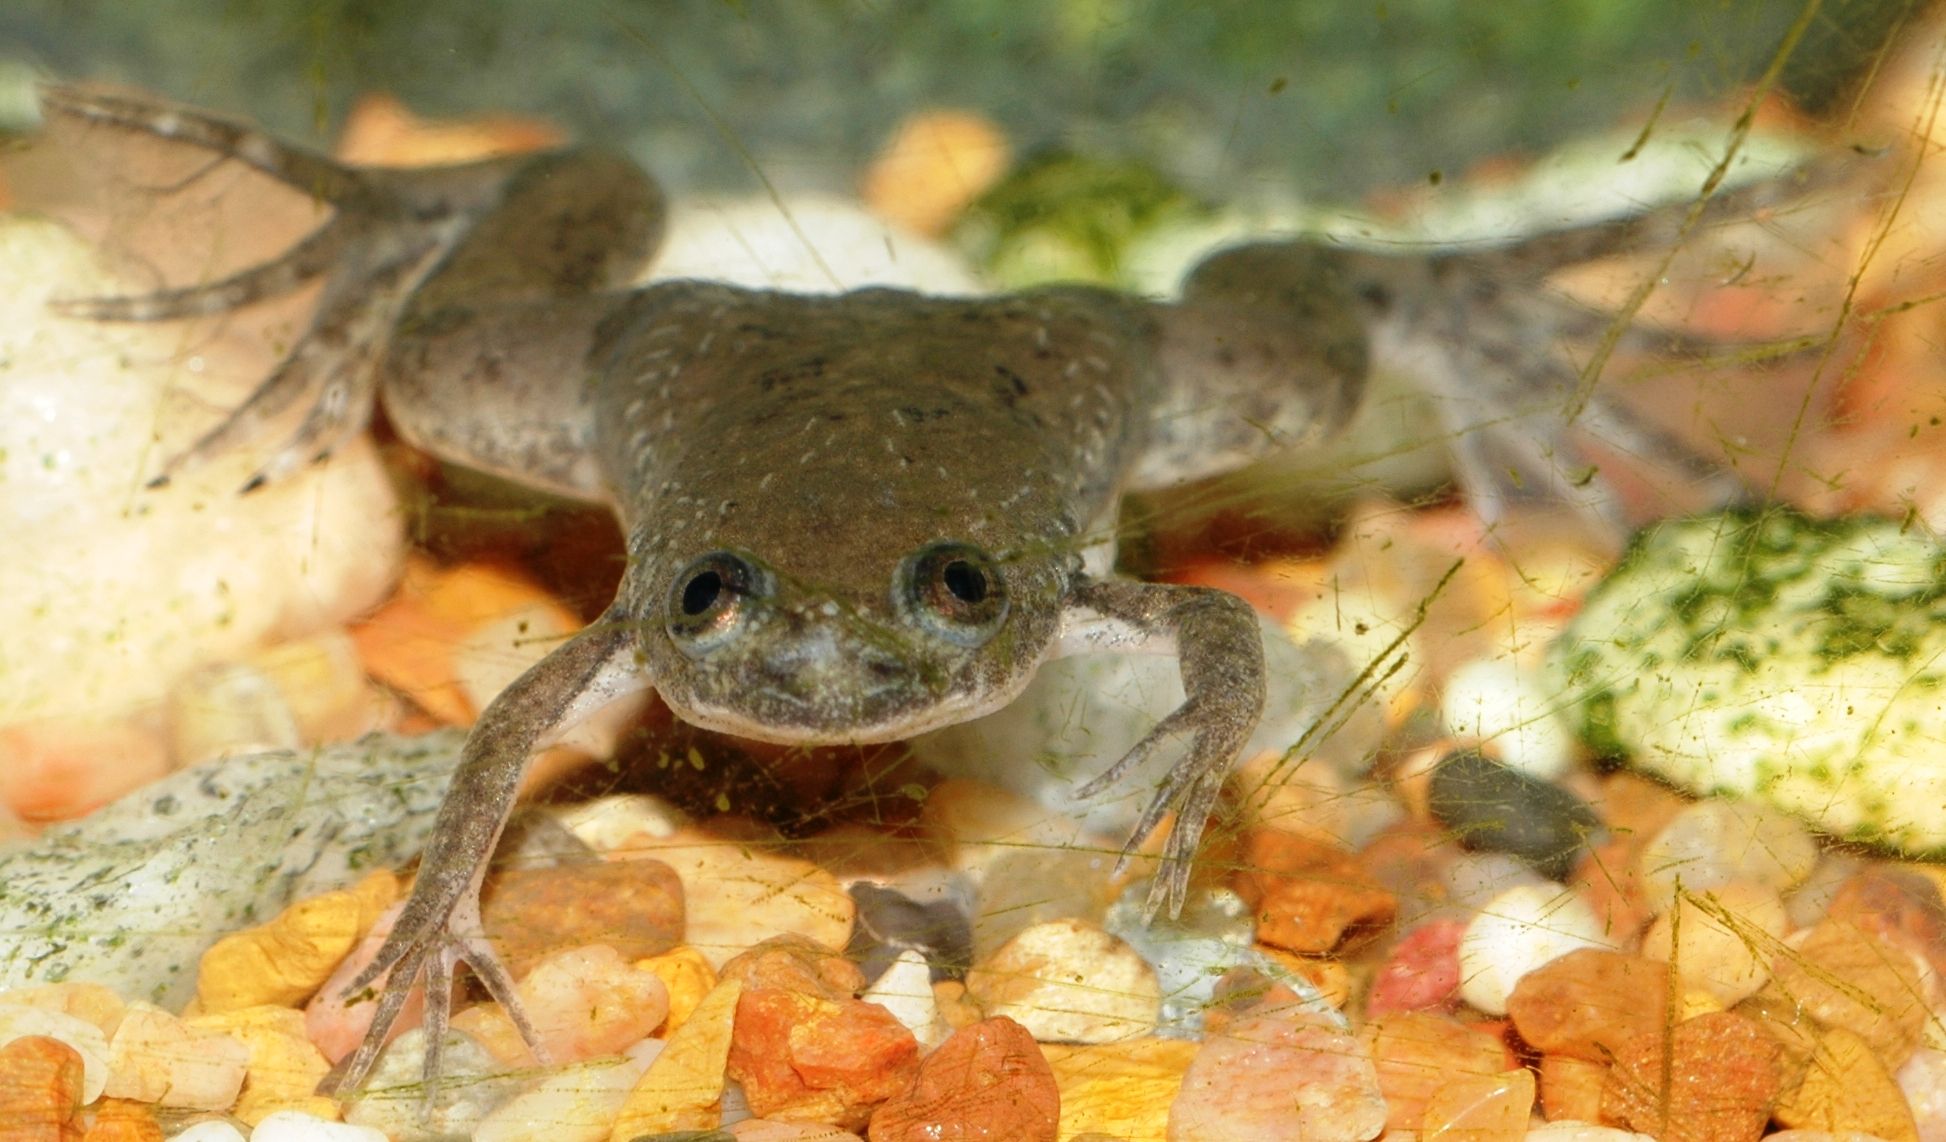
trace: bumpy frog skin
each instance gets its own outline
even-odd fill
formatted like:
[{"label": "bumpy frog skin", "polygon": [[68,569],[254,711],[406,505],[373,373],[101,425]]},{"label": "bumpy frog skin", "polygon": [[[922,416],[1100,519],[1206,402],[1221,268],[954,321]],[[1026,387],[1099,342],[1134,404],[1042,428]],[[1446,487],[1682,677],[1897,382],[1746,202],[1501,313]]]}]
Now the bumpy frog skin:
[{"label": "bumpy frog skin", "polygon": [[[249,164],[334,208],[330,221],[279,259],[220,282],[143,296],[70,301],[63,312],[103,320],[156,320],[224,310],[324,278],[313,323],[270,379],[171,469],[259,438],[288,409],[309,411],[251,484],[277,478],[360,432],[377,395],[404,436],[441,457],[613,506],[627,534],[628,567],[613,606],[490,703],[472,732],[404,915],[351,993],[386,979],[370,1034],[326,1084],[344,1090],[364,1080],[415,979],[426,982],[428,1045],[441,1042],[453,968],[463,960],[524,1028],[511,980],[479,933],[481,879],[532,755],[593,709],[628,692],[655,689],[685,721],[749,737],[789,743],[884,742],[977,716],[1008,703],[1048,657],[1089,646],[1176,654],[1187,699],[1090,789],[1106,787],[1159,747],[1182,752],[1139,824],[1132,845],[1176,812],[1148,909],[1181,908],[1191,856],[1223,782],[1260,715],[1265,685],[1261,638],[1250,608],[1226,592],[1108,578],[1115,510],[1123,492],[1201,477],[1321,437],[1352,413],[1375,351],[1413,360],[1444,391],[1461,481],[1490,510],[1500,492],[1487,472],[1517,470],[1530,487],[1562,492],[1560,425],[1507,424],[1506,409],[1559,408],[1576,378],[1555,345],[1603,323],[1539,290],[1541,272],[1578,256],[1653,239],[1648,227],[1624,220],[1469,254],[1386,257],[1294,241],[1234,247],[1205,259],[1170,303],[1066,286],[989,299],[943,299],[883,288],[815,298],[683,280],[629,288],[660,239],[664,201],[651,179],[623,159],[586,149],[415,171],[350,169],[200,112],[89,89],[44,90],[47,113],[177,140]],[[1673,450],[1597,400],[1583,422],[1654,456]]]}]

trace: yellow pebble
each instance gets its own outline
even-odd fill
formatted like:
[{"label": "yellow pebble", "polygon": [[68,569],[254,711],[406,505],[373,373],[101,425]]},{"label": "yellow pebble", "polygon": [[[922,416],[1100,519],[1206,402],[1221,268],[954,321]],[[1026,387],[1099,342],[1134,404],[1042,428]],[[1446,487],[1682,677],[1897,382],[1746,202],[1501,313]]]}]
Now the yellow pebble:
[{"label": "yellow pebble", "polygon": [[399,898],[399,879],[388,870],[371,874],[354,887],[298,901],[267,923],[222,938],[204,954],[199,966],[197,1009],[205,1013],[216,1013],[263,1005],[294,1006],[303,1002],[319,988],[375,922],[377,916]]},{"label": "yellow pebble", "polygon": [[669,1036],[666,1045],[629,1094],[610,1136],[610,1142],[627,1142],[640,1136],[689,1130],[707,1131],[717,1127],[731,1037],[742,982],[734,979],[719,984],[696,1005],[682,1028]]},{"label": "yellow pebble", "polygon": [[651,971],[665,984],[669,995],[669,1012],[661,1032],[664,1038],[672,1036],[691,1015],[702,1000],[718,984],[717,972],[699,950],[687,945],[682,945],[662,954],[637,961],[635,966]]},{"label": "yellow pebble", "polygon": [[1831,1028],[1819,1037],[1815,1051],[1799,1085],[1785,1092],[1773,1110],[1775,1120],[1787,1127],[1841,1134],[1857,1132],[1896,1142],[1920,1142],[1916,1124],[1906,1097],[1882,1061],[1862,1037],[1844,1028]]},{"label": "yellow pebble", "polygon": [[1054,1073],[1060,1093],[1060,1136],[1066,1139],[1082,1133],[1098,1133],[1127,1138],[1161,1138],[1166,1135],[1168,1111],[1199,1044],[1187,1041],[1146,1038],[1101,1044],[1079,1045],[1046,1044],[1041,1047]]},{"label": "yellow pebble", "polygon": [[303,1012],[289,1007],[264,1005],[193,1017],[184,1021],[193,1029],[222,1032],[242,1041],[249,1050],[243,1087],[232,1114],[252,1126],[277,1110],[297,1110],[331,1121],[340,1117],[337,1101],[313,1093],[331,1065],[306,1036]]}]

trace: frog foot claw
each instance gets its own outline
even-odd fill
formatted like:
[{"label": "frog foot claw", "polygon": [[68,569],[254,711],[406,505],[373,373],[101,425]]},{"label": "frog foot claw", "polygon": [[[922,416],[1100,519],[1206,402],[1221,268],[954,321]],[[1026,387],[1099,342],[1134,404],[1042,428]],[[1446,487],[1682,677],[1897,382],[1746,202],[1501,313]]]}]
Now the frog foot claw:
[{"label": "frog foot claw", "polygon": [[1152,638],[1174,640],[1186,699],[1109,768],[1077,789],[1078,797],[1098,794],[1135,772],[1165,745],[1187,737],[1188,749],[1163,778],[1131,832],[1114,872],[1124,872],[1138,848],[1172,810],[1176,821],[1163,845],[1161,866],[1152,881],[1143,914],[1150,921],[1165,909],[1173,919],[1184,906],[1193,859],[1224,783],[1260,719],[1265,696],[1265,672],[1261,632],[1253,610],[1239,598],[1213,589],[1106,580],[1083,583],[1074,594],[1078,603],[1119,629],[1083,635],[1097,644],[1123,645]]},{"label": "frog foot claw", "polygon": [[150,485],[155,488],[219,455],[267,437],[291,409],[306,409],[296,429],[273,449],[242,487],[245,493],[280,479],[309,463],[322,461],[364,427],[375,401],[388,344],[414,289],[463,231],[481,188],[493,185],[489,170],[415,179],[405,174],[361,171],[218,117],[154,100],[65,85],[48,85],[39,94],[49,117],[62,117],[175,141],[244,163],[334,209],[326,222],[278,257],[214,282],[135,295],[58,299],[49,306],[63,316],[100,321],[161,321],[219,314],[289,293],[320,277],[327,282],[308,329],[274,371],[241,405],[184,451],[168,459]]},{"label": "frog foot claw", "polygon": [[519,1001],[511,975],[480,933],[477,907],[460,907],[442,921],[433,916],[431,908],[403,915],[372,962],[342,989],[341,998],[345,1002],[376,989],[377,997],[373,1021],[358,1048],[340,1062],[318,1085],[318,1093],[337,1097],[360,1088],[370,1075],[407,1001],[413,981],[423,982],[425,999],[423,1026],[425,1037],[423,1079],[429,1102],[438,1088],[444,1042],[449,1023],[455,968],[464,962],[508,1015],[540,1062],[550,1061]]}]

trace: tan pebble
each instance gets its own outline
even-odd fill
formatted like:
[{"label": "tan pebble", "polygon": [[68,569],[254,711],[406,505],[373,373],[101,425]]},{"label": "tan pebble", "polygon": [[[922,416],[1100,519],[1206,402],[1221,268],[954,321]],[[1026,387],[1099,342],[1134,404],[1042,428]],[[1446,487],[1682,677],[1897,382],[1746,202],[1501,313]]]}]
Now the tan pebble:
[{"label": "tan pebble", "polygon": [[1769,980],[1772,961],[1780,949],[1787,922],[1783,901],[1773,889],[1752,882],[1736,881],[1699,893],[1685,892],[1677,905],[1658,915],[1643,937],[1642,956],[1665,964],[1673,961],[1683,986],[1704,989],[1723,1005],[1732,1005],[1757,992]]},{"label": "tan pebble", "polygon": [[76,1017],[94,1025],[106,1035],[112,1035],[126,1008],[126,1002],[110,988],[90,983],[63,982],[11,989],[0,993],[0,1004],[18,1005],[45,1008]]},{"label": "tan pebble", "polygon": [[0,1044],[29,1036],[52,1038],[66,1044],[81,1058],[83,1067],[82,1103],[91,1103],[102,1094],[109,1075],[109,1039],[95,1024],[58,1011],[35,1007],[0,1004]]},{"label": "tan pebble", "polygon": [[72,1120],[83,1102],[84,1060],[67,1042],[31,1033],[0,1046],[0,1136],[14,1142],[69,1142],[81,1135]]},{"label": "tan pebble", "polygon": [[1451,1017],[1426,1011],[1391,1014],[1365,1024],[1359,1035],[1370,1051],[1381,1091],[1387,1103],[1389,1128],[1396,1130],[1418,1129],[1432,1097],[1453,1077],[1498,1075],[1511,1065],[1506,1047],[1498,1038],[1468,1026]]},{"label": "tan pebble", "polygon": [[1644,957],[1586,947],[1549,962],[1522,977],[1507,1001],[1507,1011],[1522,1039],[1543,1053],[1566,1055],[1595,1062],[1607,1061],[1629,1039],[1661,1025],[1667,1017],[1667,967]]},{"label": "tan pebble", "polygon": [[552,868],[509,868],[489,878],[482,897],[481,914],[487,937],[514,978],[525,977],[540,960],[561,950],[599,943],[607,944],[629,960],[658,954],[674,946],[684,935],[684,893],[672,868],[653,860],[595,861]]},{"label": "tan pebble", "polygon": [[1152,1032],[1159,1014],[1160,989],[1153,969],[1122,940],[1077,919],[1038,924],[1014,936],[989,959],[967,973],[967,994],[988,1017],[1004,1016],[1022,1024],[1037,1040],[1059,1042],[1106,1042]]},{"label": "tan pebble", "polygon": [[1908,953],[1842,921],[1827,920],[1790,941],[1791,947],[1780,952],[1773,968],[1775,991],[1826,1026],[1850,1029],[1866,1041],[1890,1069],[1899,1067],[1918,1045],[1928,1016],[1923,997],[1926,993],[1917,967]]},{"label": "tan pebble", "polygon": [[1780,1048],[1754,1022],[1729,1012],[1700,1016],[1669,1028],[1655,1027],[1632,1038],[1618,1052],[1603,1093],[1603,1119],[1608,1123],[1651,1133],[1663,1142],[1754,1142],[1760,1136],[1782,1084],[1779,1065]]},{"label": "tan pebble", "polygon": [[1182,1040],[1142,1038],[1103,1044],[1077,1045],[1046,1044],[1042,1046],[1060,1090],[1060,1134],[1064,1138],[1093,1134],[1131,1139],[1163,1138],[1169,1109],[1200,1044]]},{"label": "tan pebble", "polygon": [[382,914],[400,897],[400,885],[395,873],[379,870],[350,888],[326,893],[293,903],[265,924],[226,936],[204,953],[198,969],[197,1001],[202,1012],[213,1013],[266,1005],[297,1006],[316,993]]},{"label": "tan pebble", "polygon": [[922,235],[940,235],[962,211],[1004,174],[1012,159],[1005,136],[991,120],[974,112],[935,108],[915,114],[902,121],[865,173],[861,193],[872,212]]},{"label": "tan pebble", "polygon": [[171,758],[185,767],[216,759],[272,750],[298,748],[304,739],[286,699],[269,677],[250,663],[228,662],[206,665],[180,678],[166,696],[165,714],[169,729]]},{"label": "tan pebble", "polygon": [[132,1002],[109,1045],[109,1075],[104,1094],[190,1110],[228,1110],[236,1101],[247,1071],[249,1047],[226,1032],[198,1029],[164,1010]]},{"label": "tan pebble", "polygon": [[92,1107],[93,1119],[81,1137],[81,1142],[163,1142],[165,1134],[148,1105],[127,1100],[103,1098]]},{"label": "tan pebble", "polygon": [[1907,1099],[1880,1059],[1861,1037],[1842,1028],[1833,1028],[1820,1037],[1803,1076],[1794,1087],[1786,1089],[1773,1110],[1775,1120],[1786,1127],[1834,1132],[1864,1132],[1895,1142],[1919,1142],[1919,1134]]},{"label": "tan pebble", "polygon": [[1459,1076],[1436,1091],[1426,1105],[1420,1132],[1421,1142],[1520,1142],[1526,1135],[1537,1089],[1533,1073],[1526,1069],[1516,1069],[1489,1076]]},{"label": "tan pebble", "polygon": [[559,951],[539,960],[516,986],[541,1047],[557,1062],[578,1062],[617,1052],[651,1034],[665,1020],[669,1004],[667,991],[657,974],[629,963],[613,948],[604,943]]},{"label": "tan pebble", "polygon": [[922,1062],[911,1086],[880,1105],[871,1116],[869,1135],[874,1142],[933,1142],[949,1138],[1003,1138],[1020,1142],[1057,1142],[1060,1096],[1052,1071],[1028,1031],[1011,1020],[996,1017],[958,1031]]},{"label": "tan pebble", "polygon": [[685,889],[688,911],[684,939],[718,966],[739,951],[776,935],[797,934],[828,948],[843,948],[850,937],[857,905],[833,876],[810,862],[691,833],[655,850],[655,856],[675,869]]},{"label": "tan pebble", "polygon": [[329,1119],[338,1118],[336,1101],[315,1095],[316,1086],[329,1070],[329,1063],[307,1037],[303,1012],[279,1006],[259,1006],[184,1019],[192,1030],[226,1034],[245,1044],[248,1053],[242,1089],[231,1114],[253,1126],[273,1112],[290,1109]]},{"label": "tan pebble", "polygon": [[662,954],[637,960],[637,966],[655,974],[664,984],[669,996],[669,1012],[662,1031],[665,1038],[678,1031],[704,997],[717,985],[717,974],[707,958],[697,949],[688,945],[682,945]]},{"label": "tan pebble", "polygon": [[943,1019],[954,1031],[979,1021],[983,1016],[978,1007],[967,997],[964,982],[959,980],[940,980],[933,984],[934,997]]},{"label": "tan pebble", "polygon": [[718,985],[697,1005],[628,1094],[609,1136],[610,1142],[630,1142],[641,1135],[713,1128],[719,1122],[732,1030],[744,984],[732,978]]},{"label": "tan pebble", "polygon": [[1650,1135],[1579,1121],[1562,1121],[1549,1123],[1531,1128],[1527,1135],[1527,1142],[1657,1142]]},{"label": "tan pebble", "polygon": [[287,703],[302,740],[310,742],[350,740],[378,728],[385,704],[369,681],[351,635],[342,628],[336,628],[284,643],[253,655],[249,661],[269,678]]},{"label": "tan pebble", "polygon": [[746,1119],[726,1128],[726,1132],[738,1142],[865,1142],[857,1134],[835,1127],[821,1124],[755,1119]]},{"label": "tan pebble", "polygon": [[1539,1064],[1539,1094],[1544,1116],[1550,1121],[1576,1120],[1592,1122],[1600,1120],[1603,1089],[1606,1083],[1607,1067],[1602,1064],[1564,1055],[1544,1055]]}]

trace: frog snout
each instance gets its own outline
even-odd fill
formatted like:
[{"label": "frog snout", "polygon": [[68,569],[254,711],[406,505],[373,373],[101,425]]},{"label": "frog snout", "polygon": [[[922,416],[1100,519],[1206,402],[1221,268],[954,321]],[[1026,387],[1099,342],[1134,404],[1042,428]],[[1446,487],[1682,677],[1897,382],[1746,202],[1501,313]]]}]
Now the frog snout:
[{"label": "frog snout", "polygon": [[916,673],[911,661],[889,649],[845,638],[829,628],[817,627],[777,639],[758,656],[755,665],[764,685],[800,700],[827,699],[834,694],[854,693],[864,697],[891,689],[905,689]]}]

